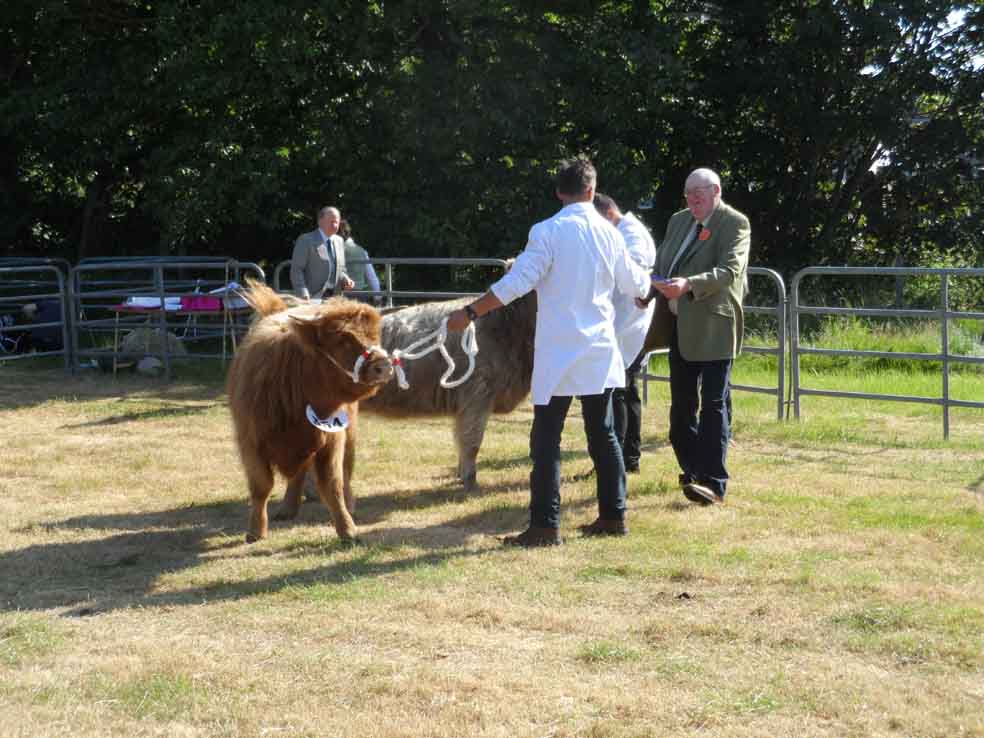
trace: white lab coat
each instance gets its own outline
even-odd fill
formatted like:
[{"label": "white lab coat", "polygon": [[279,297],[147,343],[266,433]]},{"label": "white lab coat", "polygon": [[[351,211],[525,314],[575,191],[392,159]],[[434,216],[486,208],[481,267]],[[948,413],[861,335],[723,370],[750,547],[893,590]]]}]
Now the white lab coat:
[{"label": "white lab coat", "polygon": [[[642,348],[651,320],[656,301],[651,301],[645,309],[638,308],[635,304],[633,296],[617,292],[612,296],[615,309],[615,330],[624,365],[627,368],[635,359]],[[617,227],[623,236],[630,256],[635,263],[650,272],[655,262],[656,250],[653,239],[645,225],[630,212],[623,215]]]},{"label": "white lab coat", "polygon": [[590,202],[578,202],[566,206],[551,218],[536,224],[530,230],[527,245],[508,273],[489,288],[504,305],[536,288],[538,299],[532,383],[532,398],[535,405],[547,405],[552,397],[599,394],[607,388],[622,387],[625,382],[624,366],[615,335],[613,290],[643,298],[650,288],[650,273],[632,261],[620,233],[598,213]]}]

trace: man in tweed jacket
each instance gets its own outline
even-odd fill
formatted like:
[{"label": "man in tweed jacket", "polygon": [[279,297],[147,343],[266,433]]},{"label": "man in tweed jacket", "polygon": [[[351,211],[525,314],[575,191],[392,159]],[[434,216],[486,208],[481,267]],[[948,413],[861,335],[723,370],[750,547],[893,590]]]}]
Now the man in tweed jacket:
[{"label": "man in tweed jacket", "polygon": [[732,365],[741,348],[744,323],[742,301],[747,288],[747,271],[751,234],[747,217],[721,200],[721,180],[713,170],[701,168],[689,174],[685,187],[687,207],[671,216],[656,260],[655,274],[664,279],[654,286],[668,301],[673,318],[669,344],[671,398],[670,440],[682,472],[680,482],[685,497],[698,504],[723,502],[729,477],[726,466],[730,421],[727,403]]}]

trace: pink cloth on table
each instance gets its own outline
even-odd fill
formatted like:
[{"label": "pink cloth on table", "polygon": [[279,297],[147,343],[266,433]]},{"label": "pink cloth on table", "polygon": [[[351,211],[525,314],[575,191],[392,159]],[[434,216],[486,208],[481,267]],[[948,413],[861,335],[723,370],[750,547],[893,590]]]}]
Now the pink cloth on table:
[{"label": "pink cloth on table", "polygon": [[222,303],[221,298],[213,296],[203,295],[195,295],[181,297],[181,311],[218,311],[222,310]]}]

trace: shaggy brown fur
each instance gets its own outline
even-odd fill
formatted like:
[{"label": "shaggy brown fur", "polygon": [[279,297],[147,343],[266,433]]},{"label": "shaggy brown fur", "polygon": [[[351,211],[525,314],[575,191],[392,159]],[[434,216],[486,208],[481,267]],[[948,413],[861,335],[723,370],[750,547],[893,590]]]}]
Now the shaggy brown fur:
[{"label": "shaggy brown fur", "polygon": [[[356,384],[349,374],[361,352],[380,342],[380,315],[371,306],[343,298],[334,298],[320,305],[290,306],[266,285],[252,283],[245,296],[258,315],[229,367],[227,390],[235,435],[249,487],[251,507],[246,542],[254,542],[268,535],[267,503],[272,490],[275,469],[289,480],[284,503],[275,519],[293,518],[297,513],[306,470],[313,465],[321,498],[328,506],[339,538],[353,539],[357,531],[351,515],[355,508],[351,488],[359,400],[372,395],[394,375],[391,361],[381,352],[375,352],[365,361]],[[350,419],[349,428],[339,433],[322,432],[306,419],[306,408],[309,404],[322,419],[345,407]]]}]

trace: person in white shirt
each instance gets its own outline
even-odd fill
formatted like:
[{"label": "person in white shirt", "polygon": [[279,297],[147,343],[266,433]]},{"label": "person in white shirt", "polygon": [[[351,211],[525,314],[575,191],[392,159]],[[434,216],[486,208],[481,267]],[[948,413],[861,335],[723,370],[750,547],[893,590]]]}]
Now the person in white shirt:
[{"label": "person in white shirt", "polygon": [[[636,473],[640,470],[641,446],[641,422],[642,406],[637,380],[643,357],[641,352],[655,305],[650,302],[643,310],[637,306],[633,297],[617,293],[613,298],[615,310],[615,330],[626,373],[625,387],[613,389],[612,400],[615,430],[622,452],[627,473]],[[642,268],[651,271],[656,258],[656,249],[653,239],[645,225],[632,212],[622,213],[615,200],[606,194],[596,193],[593,202],[598,212],[617,228],[623,236],[631,258]]]},{"label": "person in white shirt", "polygon": [[580,528],[583,535],[625,535],[626,485],[623,460],[612,422],[611,389],[625,385],[624,366],[615,335],[612,296],[615,290],[638,298],[648,293],[651,282],[649,272],[632,262],[620,233],[598,213],[592,205],[597,177],[594,166],[584,157],[563,161],[556,177],[556,195],[565,206],[552,217],[531,227],[526,247],[507,274],[493,284],[481,298],[448,316],[448,331],[460,331],[483,314],[507,304],[534,289],[538,298],[532,382],[534,413],[530,444],[533,467],[531,477],[530,527],[518,535],[505,537],[504,544],[528,547],[560,544],[560,440],[567,412],[575,395],[580,399],[588,448],[597,472],[598,519]]}]

